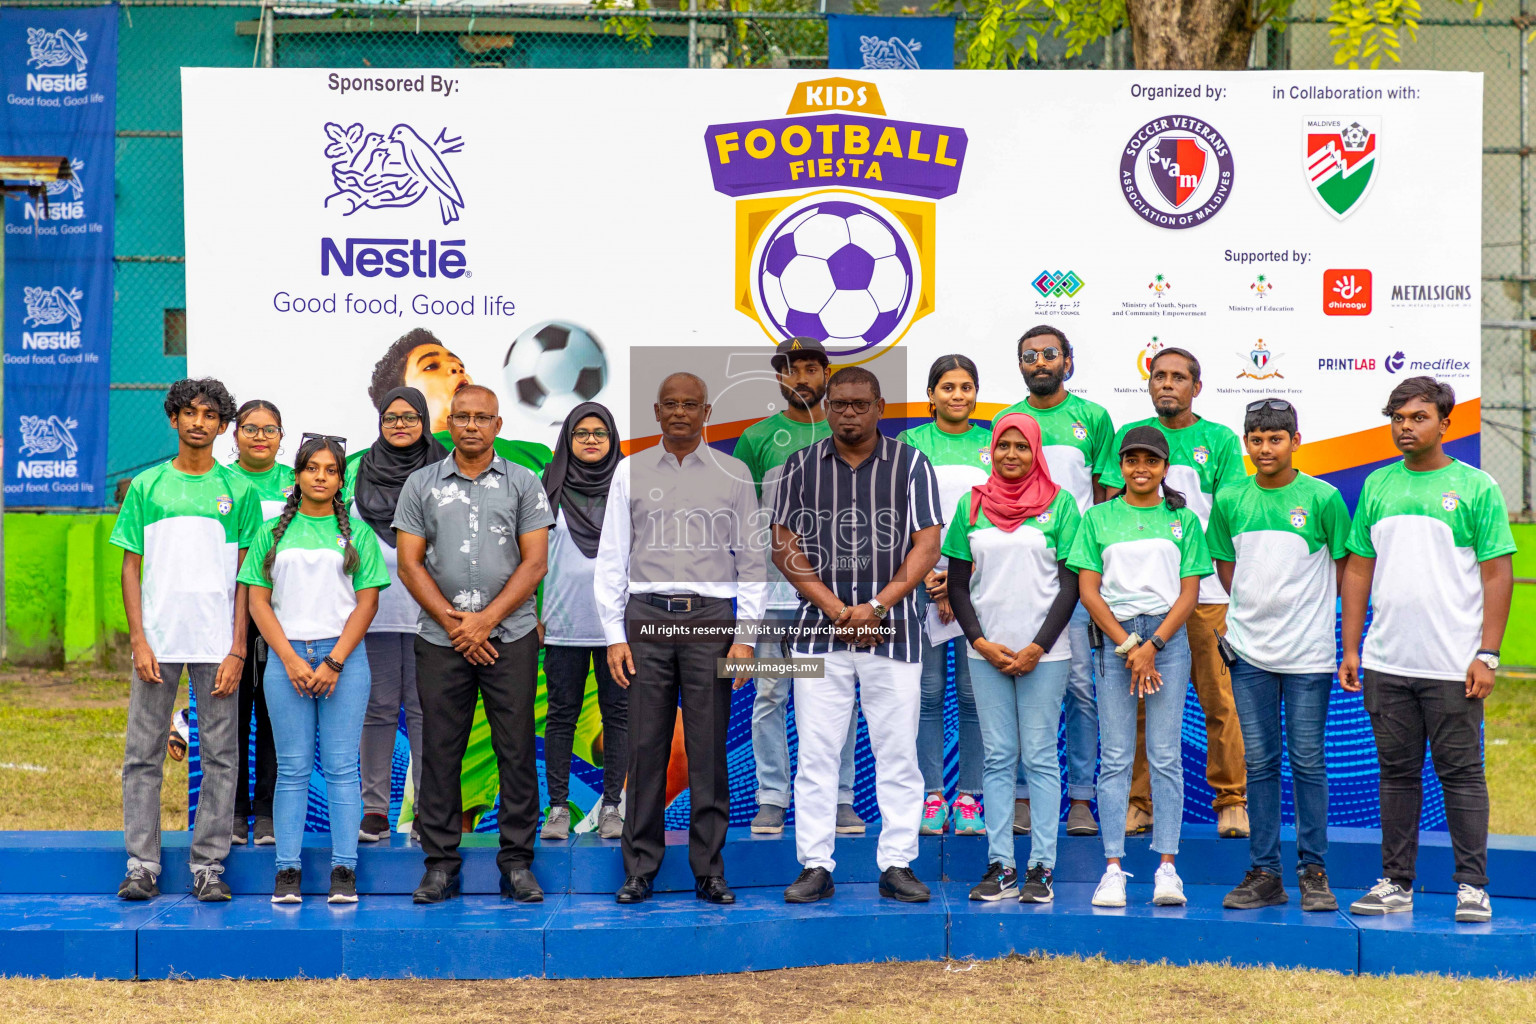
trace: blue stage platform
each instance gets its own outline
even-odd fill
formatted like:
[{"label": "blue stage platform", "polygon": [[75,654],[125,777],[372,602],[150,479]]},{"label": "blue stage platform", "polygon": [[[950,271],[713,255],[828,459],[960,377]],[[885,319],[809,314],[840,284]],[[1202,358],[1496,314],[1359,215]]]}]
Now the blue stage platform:
[{"label": "blue stage platform", "polygon": [[[576,978],[688,975],[842,963],[998,957],[1009,952],[1102,955],[1109,959],[1323,968],[1348,973],[1435,972],[1485,976],[1536,976],[1536,838],[1495,836],[1489,853],[1495,920],[1485,925],[1455,925],[1449,844],[1444,833],[1424,833],[1414,913],[1375,919],[1300,912],[1293,881],[1290,905],[1253,912],[1224,911],[1219,902],[1247,867],[1247,842],[1217,839],[1211,826],[1186,826],[1179,861],[1190,905],[1177,909],[1151,906],[1152,855],[1146,837],[1129,840],[1125,868],[1134,875],[1126,909],[1093,908],[1089,900],[1104,863],[1098,839],[1062,837],[1052,905],[974,904],[966,895],[986,865],[983,837],[925,837],[915,870],[935,891],[929,904],[903,905],[877,896],[874,834],[838,839],[837,897],[811,906],[786,906],[780,890],[798,874],[792,835],[760,836],[733,829],[725,855],[727,876],[739,895],[735,907],[714,907],[695,900],[686,859],[686,833],[672,833],[655,899],[637,907],[618,907],[611,895],[623,879],[618,843],[588,836],[539,846],[534,868],[548,894],[543,905],[523,905],[499,899],[494,836],[465,836],[464,897],[437,906],[416,907],[408,896],[422,873],[420,849],[403,836],[360,850],[358,905],[331,907],[322,899],[330,869],[324,835],[309,836],[304,856],[305,903],[272,906],[273,848],[236,847],[224,875],[237,896],[231,904],[201,905],[188,894],[187,833],[166,833],[161,899],[134,905],[114,898],[125,865],[119,833],[0,832],[0,975],[124,977]],[[1379,875],[1379,838],[1372,829],[1332,829],[1329,872],[1343,905]]]}]

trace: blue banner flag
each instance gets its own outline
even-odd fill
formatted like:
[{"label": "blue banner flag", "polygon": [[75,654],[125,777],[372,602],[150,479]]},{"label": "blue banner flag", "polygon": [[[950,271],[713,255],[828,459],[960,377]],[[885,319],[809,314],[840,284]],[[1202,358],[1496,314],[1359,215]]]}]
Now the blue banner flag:
[{"label": "blue banner flag", "polygon": [[953,69],[956,21],[953,17],[890,17],[830,14],[828,18],[828,67],[835,69]]},{"label": "blue banner flag", "polygon": [[106,503],[105,487],[113,289],[113,231],[115,96],[118,8],[110,6],[77,9],[9,8],[0,10],[0,77],[6,101],[0,109],[0,154],[67,157],[73,177],[46,185],[47,196],[13,194],[4,201],[5,265],[3,452],[6,506],[99,507]]}]

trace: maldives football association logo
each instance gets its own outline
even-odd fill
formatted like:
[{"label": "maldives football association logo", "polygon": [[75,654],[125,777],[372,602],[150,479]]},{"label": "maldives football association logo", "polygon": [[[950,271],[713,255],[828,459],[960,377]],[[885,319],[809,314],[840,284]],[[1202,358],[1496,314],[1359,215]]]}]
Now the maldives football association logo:
[{"label": "maldives football association logo", "polygon": [[1375,169],[1381,117],[1361,117],[1305,120],[1303,129],[1304,143],[1303,162],[1309,188],[1322,206],[1338,220],[1343,220],[1359,208],[1369,194],[1375,180]]},{"label": "maldives football association logo", "polygon": [[1168,229],[1185,229],[1202,223],[1219,212],[1231,195],[1234,177],[1234,162],[1230,147],[1217,129],[1201,119],[1183,115],[1172,115],[1151,120],[1134,132],[1122,150],[1120,165],[1120,187],[1132,211],[1149,223]]}]

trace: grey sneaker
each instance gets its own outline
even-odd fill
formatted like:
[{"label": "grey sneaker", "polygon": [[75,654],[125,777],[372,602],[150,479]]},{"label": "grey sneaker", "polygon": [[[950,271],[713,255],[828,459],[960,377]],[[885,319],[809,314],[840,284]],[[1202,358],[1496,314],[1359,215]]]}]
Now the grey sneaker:
[{"label": "grey sneaker", "polygon": [[600,814],[597,831],[600,839],[618,839],[622,837],[624,821],[619,812],[617,805],[609,804],[604,804]]},{"label": "grey sneaker", "polygon": [[1031,831],[1031,809],[1029,800],[1016,799],[1014,807],[1013,835],[1029,835]]},{"label": "grey sneaker", "polygon": [[836,834],[857,835],[864,835],[866,831],[866,822],[858,816],[851,804],[839,804],[837,808],[835,829]]},{"label": "grey sneaker", "polygon": [[562,805],[550,808],[539,837],[544,840],[565,840],[569,838],[570,826],[570,812],[568,806]]},{"label": "grey sneaker", "polygon": [[1094,836],[1099,834],[1099,827],[1093,816],[1088,804],[1073,802],[1069,810],[1066,823],[1066,834],[1070,836]]},{"label": "grey sneaker", "polygon": [[1384,878],[1379,880],[1367,894],[1351,904],[1349,909],[1352,914],[1360,916],[1373,916],[1412,911],[1412,892],[1401,887],[1390,880]]},{"label": "grey sneaker", "polygon": [[753,834],[779,834],[783,832],[785,824],[785,808],[764,804],[759,806],[759,810],[750,823],[750,829]]},{"label": "grey sneaker", "polygon": [[1461,883],[1458,888],[1458,901],[1453,920],[1459,922],[1487,922],[1491,920],[1491,905],[1486,889]]},{"label": "grey sneaker", "polygon": [[193,887],[193,893],[200,902],[223,902],[231,900],[232,896],[230,888],[222,879],[219,873],[209,870],[195,872]]}]

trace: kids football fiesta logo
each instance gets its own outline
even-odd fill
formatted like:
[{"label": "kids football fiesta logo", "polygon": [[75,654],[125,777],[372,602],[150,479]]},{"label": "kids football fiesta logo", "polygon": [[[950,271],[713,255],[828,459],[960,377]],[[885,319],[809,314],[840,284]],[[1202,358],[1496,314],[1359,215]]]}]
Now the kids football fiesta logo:
[{"label": "kids football fiesta logo", "polygon": [[963,129],[888,119],[875,84],[836,78],[798,84],[785,118],[708,126],[704,140],[716,191],[736,198],[734,305],[757,322],[774,341],[797,336],[821,340],[831,355],[845,356],[896,344],[914,321],[934,311],[935,201],[957,192],[968,140]]}]

